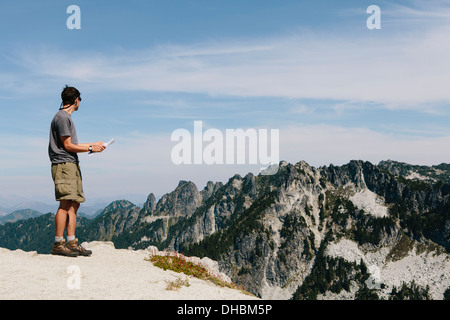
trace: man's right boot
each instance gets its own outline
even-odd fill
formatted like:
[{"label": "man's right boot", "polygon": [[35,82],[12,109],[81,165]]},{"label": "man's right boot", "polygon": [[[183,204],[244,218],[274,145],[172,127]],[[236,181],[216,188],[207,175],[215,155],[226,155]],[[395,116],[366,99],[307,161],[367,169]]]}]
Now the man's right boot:
[{"label": "man's right boot", "polygon": [[63,239],[62,241],[58,242],[54,242],[53,245],[51,253],[53,255],[58,255],[72,257],[77,257],[79,254],[76,252],[66,247],[65,240]]}]

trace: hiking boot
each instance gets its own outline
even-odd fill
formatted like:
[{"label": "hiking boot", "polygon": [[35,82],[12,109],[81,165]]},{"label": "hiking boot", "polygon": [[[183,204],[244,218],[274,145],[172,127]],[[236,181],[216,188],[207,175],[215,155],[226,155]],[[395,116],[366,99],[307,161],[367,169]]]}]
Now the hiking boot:
[{"label": "hiking boot", "polygon": [[71,241],[68,241],[66,245],[67,249],[68,249],[82,256],[89,256],[93,253],[92,252],[91,250],[88,250],[83,247],[78,243],[78,239],[77,238]]},{"label": "hiking boot", "polygon": [[65,240],[63,239],[62,241],[58,242],[54,242],[52,247],[51,254],[54,255],[58,255],[72,257],[77,257],[79,254],[75,251],[73,251],[66,247]]}]

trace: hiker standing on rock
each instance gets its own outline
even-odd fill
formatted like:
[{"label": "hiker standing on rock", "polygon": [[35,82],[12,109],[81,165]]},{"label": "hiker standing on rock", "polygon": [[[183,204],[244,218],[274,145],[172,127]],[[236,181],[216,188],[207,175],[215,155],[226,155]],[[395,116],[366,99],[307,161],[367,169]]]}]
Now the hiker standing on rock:
[{"label": "hiker standing on rock", "polygon": [[[103,142],[99,141],[94,143],[78,143],[77,134],[71,116],[73,112],[78,110],[81,100],[80,92],[76,88],[72,87],[66,86],[61,93],[62,102],[59,110],[54,117],[51,123],[48,152],[51,163],[51,172],[55,187],[55,197],[60,203],[55,219],[55,239],[51,253],[56,255],[71,256],[79,256],[77,255],[89,256],[92,252],[83,248],[75,237],[75,233],[77,212],[81,203],[85,201],[82,185],[82,177],[77,153],[88,152],[101,152],[106,148]],[[63,237],[65,228],[67,231],[67,243]]]}]

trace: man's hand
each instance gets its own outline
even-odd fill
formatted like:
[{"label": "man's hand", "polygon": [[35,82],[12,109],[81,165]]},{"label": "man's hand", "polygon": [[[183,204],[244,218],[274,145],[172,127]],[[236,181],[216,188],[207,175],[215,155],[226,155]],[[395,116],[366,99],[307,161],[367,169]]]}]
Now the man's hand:
[{"label": "man's hand", "polygon": [[92,145],[92,151],[95,152],[101,152],[106,149],[106,147],[103,142],[99,141]]}]

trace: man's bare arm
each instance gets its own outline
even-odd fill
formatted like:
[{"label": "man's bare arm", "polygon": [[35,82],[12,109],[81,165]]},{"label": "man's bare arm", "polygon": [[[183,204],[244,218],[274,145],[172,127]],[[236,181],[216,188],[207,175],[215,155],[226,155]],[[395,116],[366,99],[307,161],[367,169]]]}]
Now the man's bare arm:
[{"label": "man's bare arm", "polygon": [[99,146],[104,144],[104,142],[100,141],[93,143],[80,143],[77,145],[81,146],[86,147],[98,145]]},{"label": "man's bare arm", "polygon": [[70,136],[63,136],[61,137],[60,137],[66,151],[74,153],[80,153],[87,152],[89,151],[89,147],[92,146],[92,151],[95,152],[102,152],[105,148],[104,143],[100,141],[95,143],[90,144],[86,143],[80,144],[77,145],[72,143],[71,138]]}]

